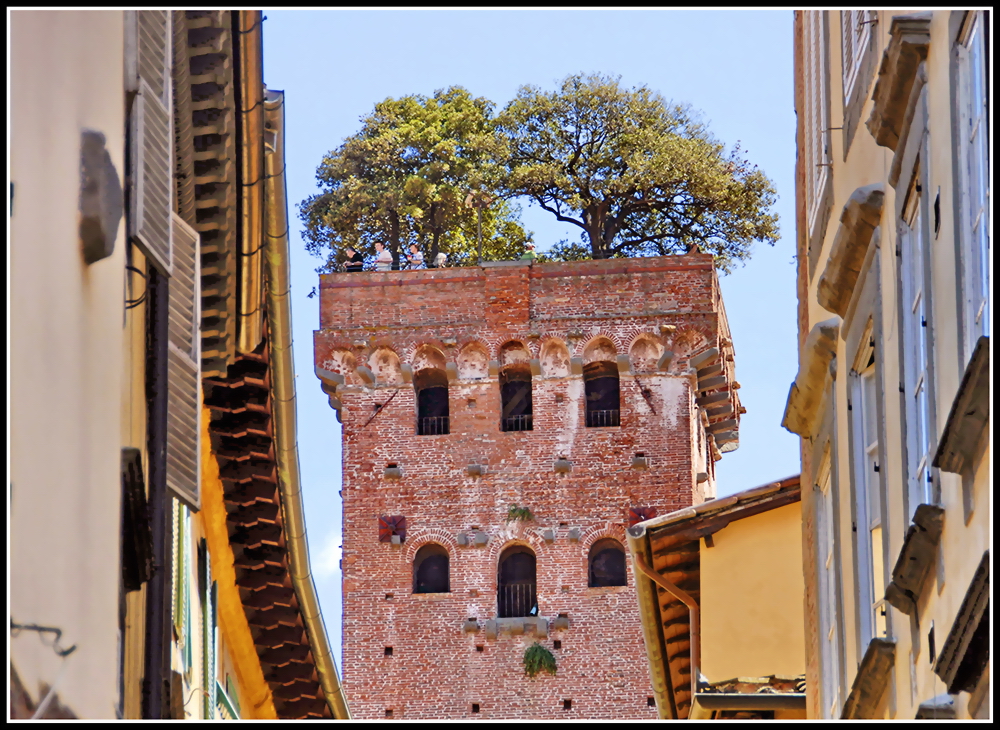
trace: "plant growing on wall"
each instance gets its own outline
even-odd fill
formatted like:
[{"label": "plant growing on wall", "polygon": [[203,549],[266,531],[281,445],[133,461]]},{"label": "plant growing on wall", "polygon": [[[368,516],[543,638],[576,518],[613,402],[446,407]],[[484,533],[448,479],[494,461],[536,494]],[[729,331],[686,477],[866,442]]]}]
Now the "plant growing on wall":
[{"label": "plant growing on wall", "polygon": [[520,507],[515,504],[511,504],[508,509],[506,521],[508,522],[515,521],[534,521],[534,516],[529,507]]},{"label": "plant growing on wall", "polygon": [[523,662],[525,670],[525,675],[533,678],[541,672],[545,672],[551,675],[555,675],[557,670],[554,656],[548,649],[536,642],[526,650],[524,655]]}]

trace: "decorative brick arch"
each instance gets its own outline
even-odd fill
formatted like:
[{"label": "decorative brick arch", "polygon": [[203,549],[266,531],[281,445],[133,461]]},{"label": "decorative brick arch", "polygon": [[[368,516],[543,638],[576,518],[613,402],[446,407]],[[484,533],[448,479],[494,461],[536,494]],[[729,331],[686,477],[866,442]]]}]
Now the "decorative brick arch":
[{"label": "decorative brick arch", "polygon": [[579,545],[581,549],[581,556],[584,562],[588,560],[591,547],[599,540],[607,538],[612,538],[620,542],[627,555],[628,553],[624,523],[617,523],[607,522],[602,525],[598,525],[590,528],[582,535],[579,541]]},{"label": "decorative brick arch", "polygon": [[628,351],[629,360],[634,371],[639,372],[648,372],[654,370],[657,362],[664,349],[659,337],[647,332],[640,332],[631,341]]},{"label": "decorative brick arch", "polygon": [[374,374],[378,385],[402,385],[403,381],[398,354],[389,346],[380,346],[372,350],[367,359],[367,364]]},{"label": "decorative brick arch", "polygon": [[360,362],[360,358],[349,348],[345,347],[339,347],[331,349],[323,363],[323,367],[327,370],[338,373],[344,377],[346,384],[354,385],[359,384],[360,381],[355,374],[355,370]]},{"label": "decorative brick arch", "polygon": [[615,352],[614,357],[627,351],[623,348],[623,344],[620,337],[616,334],[602,329],[597,333],[585,340],[581,340],[576,346],[576,356],[587,358],[586,357],[587,350],[597,343],[600,340],[609,340]]},{"label": "decorative brick arch", "polygon": [[502,342],[497,350],[495,359],[499,361],[502,366],[511,364],[524,363],[531,359],[531,349],[522,339],[512,338]]},{"label": "decorative brick arch", "polygon": [[409,354],[408,361],[411,365],[414,372],[426,368],[436,368],[444,370],[448,362],[448,358],[445,354],[445,348],[435,341],[430,341],[415,345]]},{"label": "decorative brick arch", "polygon": [[686,358],[706,348],[711,346],[711,340],[700,329],[693,327],[685,327],[676,331],[673,340],[673,346],[677,356]]},{"label": "decorative brick arch", "polygon": [[567,377],[570,373],[570,351],[564,339],[557,335],[547,334],[540,339],[537,357],[541,360],[542,374],[546,377]]},{"label": "decorative brick arch", "polygon": [[489,373],[488,365],[490,357],[490,350],[488,344],[477,338],[463,343],[457,352],[456,362],[459,379],[464,380],[476,380],[488,377]]},{"label": "decorative brick arch", "polygon": [[489,546],[489,560],[492,565],[497,565],[499,557],[506,548],[517,544],[529,547],[538,556],[543,552],[546,545],[543,539],[533,529],[524,527],[523,523],[519,522],[515,527],[508,526],[502,530],[492,535]]},{"label": "decorative brick arch", "polygon": [[407,538],[403,555],[406,563],[411,566],[418,550],[425,545],[431,543],[439,544],[448,551],[450,563],[458,556],[458,545],[454,536],[444,530],[436,528],[418,528],[408,531]]}]

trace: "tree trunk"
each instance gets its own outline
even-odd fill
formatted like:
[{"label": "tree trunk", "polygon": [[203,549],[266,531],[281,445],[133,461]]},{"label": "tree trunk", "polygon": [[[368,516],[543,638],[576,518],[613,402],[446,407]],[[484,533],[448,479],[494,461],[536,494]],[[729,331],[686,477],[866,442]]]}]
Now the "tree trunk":
[{"label": "tree trunk", "polygon": [[607,257],[607,247],[604,240],[604,223],[607,215],[602,215],[600,204],[595,202],[587,206],[584,212],[584,221],[591,245],[593,259],[602,259]]},{"label": "tree trunk", "polygon": [[395,269],[399,269],[400,243],[400,227],[399,216],[396,211],[389,211],[390,225],[390,238],[388,247],[392,257],[393,265]]}]

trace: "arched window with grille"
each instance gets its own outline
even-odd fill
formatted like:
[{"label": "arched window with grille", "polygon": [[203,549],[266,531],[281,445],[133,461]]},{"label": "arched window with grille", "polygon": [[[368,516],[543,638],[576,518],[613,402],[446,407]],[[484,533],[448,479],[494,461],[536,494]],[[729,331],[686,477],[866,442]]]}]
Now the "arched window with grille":
[{"label": "arched window with grille", "polygon": [[586,426],[591,427],[620,426],[620,398],[619,375],[617,365],[614,361],[601,360],[586,364],[583,369],[586,403]]},{"label": "arched window with grille", "polygon": [[627,584],[625,559],[625,551],[620,542],[611,538],[607,538],[596,541],[590,549],[589,558],[589,572],[588,587],[624,586]]},{"label": "arched window with grille", "polygon": [[445,593],[450,592],[449,564],[449,553],[442,545],[430,543],[423,546],[418,550],[413,563],[413,593]]},{"label": "arched window with grille", "polygon": [[515,364],[504,367],[500,373],[500,384],[502,409],[501,414],[501,431],[524,431],[533,429],[532,416],[532,388],[530,367],[526,364]]},{"label": "arched window with grille", "polygon": [[501,555],[498,566],[498,618],[534,616],[538,614],[536,587],[536,559],[532,550],[526,546],[516,545],[506,549]]},{"label": "arched window with grille", "polygon": [[417,398],[417,435],[431,435],[446,434],[450,432],[449,423],[449,406],[448,383],[446,372],[439,368],[425,368],[415,372],[413,380]]}]

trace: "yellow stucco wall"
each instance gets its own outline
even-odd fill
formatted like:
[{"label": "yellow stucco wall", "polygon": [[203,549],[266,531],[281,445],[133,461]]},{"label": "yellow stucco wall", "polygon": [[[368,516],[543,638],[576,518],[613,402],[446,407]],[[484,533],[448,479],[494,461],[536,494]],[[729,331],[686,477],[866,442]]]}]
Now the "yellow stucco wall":
[{"label": "yellow stucco wall", "polygon": [[712,683],[742,676],[799,675],[805,671],[805,652],[802,604],[804,585],[802,570],[800,505],[794,503],[734,522],[713,536],[714,547],[701,546],[701,671]]},{"label": "yellow stucco wall", "polygon": [[198,516],[203,528],[210,555],[212,575],[217,582],[218,598],[218,621],[222,640],[232,659],[238,684],[241,719],[276,719],[277,715],[270,689],[265,680],[235,580],[234,555],[229,541],[222,485],[216,460],[211,450],[211,441],[209,432],[210,412],[207,407],[203,407],[201,429],[202,461],[201,510]]}]

